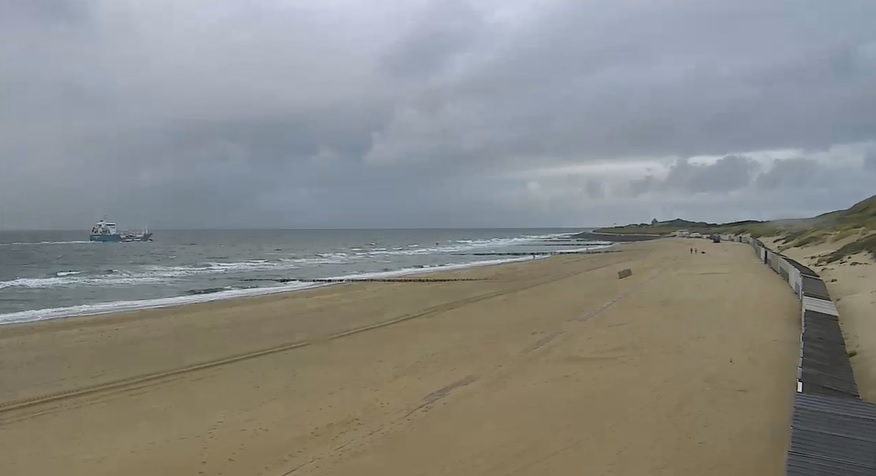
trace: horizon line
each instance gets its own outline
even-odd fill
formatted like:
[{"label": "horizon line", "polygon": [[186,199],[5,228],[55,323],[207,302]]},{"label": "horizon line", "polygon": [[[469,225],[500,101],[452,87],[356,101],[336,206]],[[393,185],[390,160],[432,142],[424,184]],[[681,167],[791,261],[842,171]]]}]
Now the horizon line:
[{"label": "horizon line", "polygon": [[[341,228],[260,228],[256,227],[226,228],[149,228],[150,231],[400,231],[423,230],[543,230],[547,229],[566,230],[585,230],[605,227],[610,225],[603,225],[599,226],[544,226],[534,227],[530,226],[520,227],[377,227],[373,228],[365,227]],[[0,233],[15,232],[82,232],[82,229],[53,229],[47,228],[25,229],[0,229]]]}]

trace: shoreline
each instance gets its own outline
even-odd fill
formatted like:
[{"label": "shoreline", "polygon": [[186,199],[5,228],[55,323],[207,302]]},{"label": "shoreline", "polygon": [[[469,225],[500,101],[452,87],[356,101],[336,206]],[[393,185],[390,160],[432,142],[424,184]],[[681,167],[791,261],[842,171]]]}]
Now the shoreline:
[{"label": "shoreline", "polygon": [[[154,307],[160,307],[299,290],[313,285],[291,283],[293,278],[336,278],[382,272],[417,272],[448,265],[482,265],[476,262],[500,257],[461,256],[489,250],[530,249],[527,245],[569,236],[574,230],[473,230],[426,232],[413,230],[384,233],[379,230],[365,231],[360,235],[348,236],[347,232],[292,230],[255,234],[253,239],[246,239],[247,234],[192,231],[168,233],[167,240],[145,248],[137,246],[112,251],[106,244],[76,240],[59,233],[8,235],[0,246],[11,246],[11,264],[0,272],[0,292],[8,298],[0,307],[0,325]],[[64,254],[62,261],[39,259],[43,252]],[[84,245],[49,251],[44,245],[77,245]],[[26,244],[36,248],[20,248]]]},{"label": "shoreline", "polygon": [[[691,255],[686,240],[623,245],[622,252],[564,256],[440,273],[463,281],[364,282],[263,297],[0,327],[0,445],[5,449],[0,473],[12,475],[64,473],[71,476],[224,474],[305,474],[317,476],[406,474],[503,476],[511,473],[592,474],[778,474],[785,459],[795,366],[799,351],[799,307],[780,280],[741,243],[712,244],[707,254]],[[632,277],[617,279],[621,269],[633,269]]]},{"label": "shoreline", "polygon": [[[48,308],[0,314],[0,328],[10,326],[63,319],[78,318],[155,309],[163,309],[223,301],[230,301],[312,290],[340,283],[326,283],[303,281],[291,281],[275,286],[244,289],[231,289],[218,292],[137,300],[103,302],[56,308]],[[348,280],[353,281],[360,279],[423,275],[489,266],[498,266],[547,258],[551,256],[567,254],[597,254],[599,250],[610,249],[618,244],[605,245],[601,244],[562,252],[540,253],[529,253],[524,257],[512,257],[482,260],[465,263],[453,263],[420,268],[402,268],[396,270],[362,273],[323,278],[333,280]]]},{"label": "shoreline", "polygon": [[[73,318],[95,316],[155,309],[164,309],[216,302],[256,298],[278,294],[294,293],[328,286],[340,283],[322,283],[299,281],[293,281],[282,285],[258,288],[229,290],[195,295],[182,295],[170,297],[139,300],[104,302],[59,308],[47,308],[0,315],[0,326],[14,325]],[[511,258],[506,260],[487,260],[461,265],[452,264],[435,267],[431,269],[423,268],[409,268],[384,272],[364,273],[327,279],[352,279],[372,276],[376,277],[407,276],[460,269],[513,263],[532,260],[532,258]],[[47,313],[49,315],[40,317],[11,319],[7,316],[29,315]]]}]

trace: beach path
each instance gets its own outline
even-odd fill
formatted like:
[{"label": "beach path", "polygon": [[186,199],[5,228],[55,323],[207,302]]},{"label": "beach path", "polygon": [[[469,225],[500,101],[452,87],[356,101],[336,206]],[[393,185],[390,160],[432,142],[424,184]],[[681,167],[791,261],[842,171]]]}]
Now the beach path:
[{"label": "beach path", "polygon": [[[488,280],[434,283],[360,283],[276,296],[0,328],[0,474],[131,475],[417,475],[642,474],[695,475],[781,474],[788,440],[799,342],[799,305],[787,284],[755,258],[750,246],[680,239],[624,245],[620,253],[562,257],[442,274]],[[632,268],[632,276],[618,280],[618,270]],[[689,248],[695,245],[707,254],[691,255]]]}]

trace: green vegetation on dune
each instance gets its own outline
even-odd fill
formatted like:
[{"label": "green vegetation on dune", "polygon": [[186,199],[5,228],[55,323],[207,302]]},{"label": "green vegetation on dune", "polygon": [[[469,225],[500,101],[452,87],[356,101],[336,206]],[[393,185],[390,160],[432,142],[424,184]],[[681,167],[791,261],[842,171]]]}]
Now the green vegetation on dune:
[{"label": "green vegetation on dune", "polygon": [[844,210],[834,211],[806,219],[792,220],[758,221],[751,220],[719,224],[678,219],[671,220],[611,227],[596,229],[594,233],[602,233],[624,235],[653,235],[668,236],[681,230],[704,235],[719,234],[749,235],[756,238],[767,237],[778,237],[779,248],[780,252],[790,248],[810,246],[827,242],[834,242],[860,236],[856,240],[842,246],[825,258],[829,263],[850,255],[862,252],[869,252],[876,260],[876,194]]},{"label": "green vegetation on dune", "polygon": [[864,252],[869,253],[876,260],[876,233],[872,233],[860,239],[847,244],[841,247],[832,253],[822,258],[821,262],[831,263],[852,255]]},{"label": "green vegetation on dune", "polygon": [[692,233],[711,234],[749,234],[756,237],[767,236],[779,232],[780,228],[769,222],[761,222],[752,220],[719,224],[703,222],[694,222],[681,219],[670,220],[670,221],[635,224],[613,227],[601,228],[593,231],[596,233],[658,235],[667,236],[681,230],[686,230]]},{"label": "green vegetation on dune", "polygon": [[[827,262],[834,262],[848,256],[863,252],[869,253],[876,260],[876,195],[875,195],[854,205],[848,209],[826,213],[807,220],[810,232],[808,236],[819,236],[822,242],[828,239],[835,242],[858,235],[859,238],[844,245],[823,259]],[[805,246],[805,242],[794,242],[794,246]]]},{"label": "green vegetation on dune", "polygon": [[625,225],[627,226],[614,227],[597,229],[592,232],[597,233],[602,233],[624,235],[631,234],[654,235],[668,235],[678,230],[676,228],[645,225]]},{"label": "green vegetation on dune", "polygon": [[817,216],[809,220],[816,226],[836,230],[859,229],[876,230],[876,194],[874,196],[860,202],[845,210],[831,212]]}]

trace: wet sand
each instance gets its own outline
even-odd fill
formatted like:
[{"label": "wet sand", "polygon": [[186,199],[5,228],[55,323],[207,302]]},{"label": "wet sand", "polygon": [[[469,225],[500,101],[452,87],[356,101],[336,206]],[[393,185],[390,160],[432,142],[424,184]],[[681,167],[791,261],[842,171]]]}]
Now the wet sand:
[{"label": "wet sand", "polygon": [[[0,474],[131,475],[383,475],[642,474],[693,475],[781,474],[788,440],[799,335],[799,304],[784,282],[757,260],[749,246],[695,240],[707,255],[690,255],[693,240],[663,240],[623,246],[623,253],[563,257],[442,274],[486,280],[436,283],[358,283],[289,294],[0,328]],[[619,281],[617,271],[631,267],[633,276]]]}]

